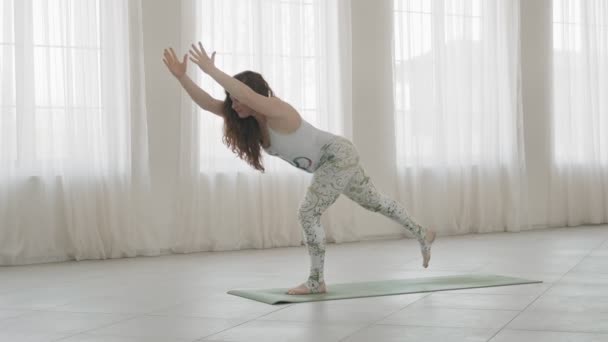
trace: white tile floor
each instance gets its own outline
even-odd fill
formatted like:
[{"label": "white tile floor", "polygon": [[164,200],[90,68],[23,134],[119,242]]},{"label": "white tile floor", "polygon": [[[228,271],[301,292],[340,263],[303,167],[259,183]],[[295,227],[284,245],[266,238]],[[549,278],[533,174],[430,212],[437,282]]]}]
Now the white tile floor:
[{"label": "white tile floor", "polygon": [[512,233],[486,234],[439,238],[434,246],[431,267],[426,270],[421,268],[418,248],[414,240],[376,241],[327,246],[326,277],[331,291],[331,283],[474,273],[490,273],[544,280],[542,284],[525,285],[273,306],[225,294],[229,289],[239,288],[286,287],[299,284],[307,276],[308,260],[304,247],[166,256],[99,261],[89,261],[0,268],[0,341],[12,342],[31,341],[101,342],[154,341],[346,341],[350,342],[413,341],[518,341],[608,341],[608,225]]}]

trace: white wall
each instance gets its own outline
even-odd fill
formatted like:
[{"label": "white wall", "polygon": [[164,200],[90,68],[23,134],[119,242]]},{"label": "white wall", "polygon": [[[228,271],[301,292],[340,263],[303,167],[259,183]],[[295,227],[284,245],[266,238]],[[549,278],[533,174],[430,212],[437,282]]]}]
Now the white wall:
[{"label": "white wall", "polygon": [[551,0],[521,0],[522,92],[524,115],[524,133],[529,193],[530,223],[534,226],[546,226],[548,222],[547,208],[549,185],[550,141],[550,116],[552,103],[551,94],[551,81],[552,67],[550,63],[552,50],[552,38],[551,29],[552,21]]},{"label": "white wall", "polygon": [[[371,1],[363,0],[352,0],[352,91],[353,99],[352,112],[353,142],[358,148],[363,166],[379,190],[388,196],[395,197],[397,185],[396,179],[395,142],[393,134],[394,130],[394,110],[392,80],[392,0]],[[369,227],[370,236],[402,234],[403,228],[380,215],[361,209],[356,212],[356,218],[361,227]]]},{"label": "white wall", "polygon": [[[385,134],[393,130],[392,64],[391,60],[392,0],[352,0],[353,74],[353,140],[359,149],[364,166],[380,190],[390,196],[395,196],[396,181],[395,174],[395,149],[392,134]],[[178,45],[181,26],[180,11],[177,1],[165,0],[144,0],[143,7],[146,82],[152,176],[157,224],[163,226],[172,226],[171,207],[175,198],[174,185],[177,175],[179,132],[178,114],[181,91],[179,85],[166,70],[161,60],[163,47]],[[522,41],[523,98],[526,147],[530,195],[530,213],[531,223],[536,226],[544,226],[546,222],[549,143],[550,84],[551,66],[547,63],[551,48],[550,26],[551,22],[550,0],[524,0],[521,7]],[[387,219],[362,209],[357,212],[358,223],[371,227],[369,236],[400,234],[401,228]],[[374,141],[374,144],[362,144],[361,141]]]},{"label": "white wall", "polygon": [[180,18],[181,11],[178,1],[164,0],[144,0],[142,9],[144,38],[145,63],[149,140],[149,148],[152,185],[155,207],[156,224],[164,227],[171,226],[173,222],[171,207],[175,197],[174,185],[177,178],[177,172],[179,144],[179,124],[180,96],[181,88],[178,83],[168,71],[162,61],[162,54],[165,47],[171,46],[175,47],[179,44],[181,27]]}]

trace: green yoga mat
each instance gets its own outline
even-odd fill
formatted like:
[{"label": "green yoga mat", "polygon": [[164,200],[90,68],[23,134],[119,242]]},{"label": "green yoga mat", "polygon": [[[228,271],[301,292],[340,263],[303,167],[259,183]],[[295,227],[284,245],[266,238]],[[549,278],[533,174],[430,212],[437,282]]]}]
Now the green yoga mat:
[{"label": "green yoga mat", "polygon": [[231,290],[226,293],[270,304],[280,304],[332,300],[365,297],[381,296],[425,292],[444,291],[451,290],[524,284],[541,283],[543,281],[530,280],[519,278],[496,275],[459,275],[410,279],[399,279],[368,282],[333,284],[329,284],[329,292],[323,294],[301,295],[286,295],[287,288],[263,289],[251,289]]}]

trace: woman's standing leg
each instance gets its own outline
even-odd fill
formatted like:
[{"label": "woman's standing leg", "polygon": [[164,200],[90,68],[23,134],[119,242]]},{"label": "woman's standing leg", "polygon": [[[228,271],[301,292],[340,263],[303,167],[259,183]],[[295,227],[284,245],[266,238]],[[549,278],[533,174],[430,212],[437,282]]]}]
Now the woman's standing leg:
[{"label": "woman's standing leg", "polygon": [[423,257],[423,266],[426,268],[430,259],[430,247],[435,238],[435,232],[422,227],[411,219],[402,205],[398,202],[379,192],[366,174],[362,166],[358,165],[349,183],[344,190],[344,194],[349,198],[368,210],[379,213],[399,223],[416,237],[420,244]]},{"label": "woman's standing leg", "polygon": [[289,290],[288,294],[305,294],[325,292],[324,273],[325,243],[325,233],[320,221],[323,212],[337,199],[349,182],[357,168],[359,158],[353,145],[347,139],[338,139],[324,148],[323,155],[319,167],[314,173],[312,182],[299,209],[298,216],[307,246],[310,259],[310,272],[307,281],[299,286]]}]

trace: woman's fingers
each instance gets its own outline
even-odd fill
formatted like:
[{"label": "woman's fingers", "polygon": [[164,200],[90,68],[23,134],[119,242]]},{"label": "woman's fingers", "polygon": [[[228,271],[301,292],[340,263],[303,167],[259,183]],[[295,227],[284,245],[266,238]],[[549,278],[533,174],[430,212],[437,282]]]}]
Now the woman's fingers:
[{"label": "woman's fingers", "polygon": [[169,64],[173,64],[176,60],[173,57],[169,51],[170,50],[165,49],[164,53],[164,57]]},{"label": "woman's fingers", "polygon": [[208,55],[201,42],[199,42],[197,47],[195,44],[193,44],[191,45],[192,51],[193,51],[198,55],[200,55],[197,57],[207,56],[209,56]]},{"label": "woman's fingers", "polygon": [[174,60],[178,60],[178,59],[173,49],[174,48],[170,48],[171,54]]},{"label": "woman's fingers", "polygon": [[[180,60],[175,53],[175,51],[171,48],[167,49],[164,49],[163,56],[163,62],[169,67],[175,64],[186,64],[188,59],[188,54],[184,54],[182,59]],[[197,59],[191,59],[196,63],[198,63],[199,58],[197,55],[193,54],[193,56]],[[192,53],[192,51],[189,52]]]},{"label": "woman's fingers", "polygon": [[163,59],[163,62],[170,71],[172,70],[172,68],[169,62],[165,59]]},{"label": "woman's fingers", "polygon": [[201,60],[201,56],[195,52],[191,50],[190,49],[191,59],[194,61],[192,62],[198,63],[199,60]]},{"label": "woman's fingers", "polygon": [[[209,60],[213,61],[215,57],[215,51],[212,55],[210,59],[208,55],[201,42],[199,40],[198,45],[198,46],[194,44],[191,44],[191,48],[189,51],[190,58],[189,59],[193,62],[199,65],[200,65],[201,62]],[[186,61],[186,56],[184,56],[184,61]]]},{"label": "woman's fingers", "polygon": [[191,49],[190,51],[195,53],[199,55],[201,54],[201,52],[195,44],[193,44],[191,45]]}]

